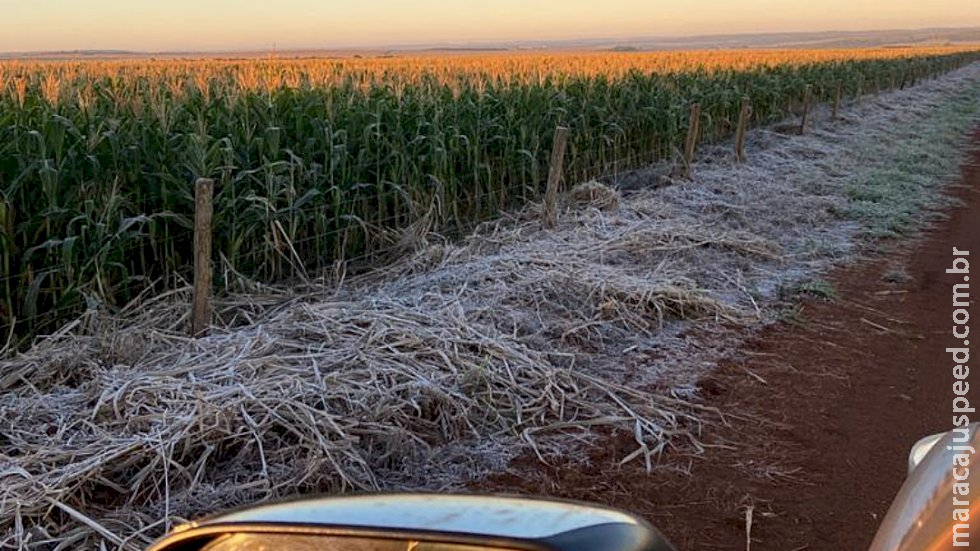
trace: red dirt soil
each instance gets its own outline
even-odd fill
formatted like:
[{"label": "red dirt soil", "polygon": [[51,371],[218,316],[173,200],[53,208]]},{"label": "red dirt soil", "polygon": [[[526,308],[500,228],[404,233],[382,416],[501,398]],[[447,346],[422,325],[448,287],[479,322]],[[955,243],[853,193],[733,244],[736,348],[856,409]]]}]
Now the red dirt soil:
[{"label": "red dirt soil", "polygon": [[[975,153],[963,170],[962,183],[951,191],[965,202],[912,242],[878,244],[888,249],[854,265],[840,268],[827,277],[837,288],[837,300],[803,299],[796,322],[785,322],[765,328],[700,383],[708,404],[738,418],[708,427],[703,439],[713,446],[700,456],[672,453],[662,464],[690,466],[690,476],[665,468],[648,475],[641,465],[618,466],[618,460],[636,449],[631,435],[611,435],[594,450],[590,467],[549,467],[526,458],[518,461],[521,468],[480,485],[481,490],[562,497],[602,503],[634,512],[656,524],[680,550],[746,549],[746,510],[752,508],[751,549],[755,551],[865,550],[905,477],[909,447],[923,436],[952,428],[952,363],[944,348],[959,345],[952,335],[952,285],[962,282],[944,271],[952,266],[953,247],[980,255],[980,129],[974,134]],[[909,278],[895,278],[895,268],[903,267]]]}]

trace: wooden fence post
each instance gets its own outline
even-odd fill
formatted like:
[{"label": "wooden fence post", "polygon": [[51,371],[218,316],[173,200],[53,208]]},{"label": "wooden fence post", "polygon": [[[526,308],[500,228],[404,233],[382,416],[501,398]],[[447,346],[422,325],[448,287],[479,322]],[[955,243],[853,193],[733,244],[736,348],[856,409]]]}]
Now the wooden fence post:
[{"label": "wooden fence post", "polygon": [[689,178],[691,171],[691,167],[693,163],[697,145],[699,140],[701,105],[698,103],[694,103],[691,108],[688,130],[684,153],[684,164],[682,172],[682,177]]},{"label": "wooden fence post", "polygon": [[547,185],[542,212],[542,222],[545,227],[553,227],[557,220],[557,199],[563,171],[564,158],[567,146],[568,134],[568,127],[558,126],[555,131]]},{"label": "wooden fence post", "polygon": [[802,111],[800,131],[801,135],[805,134],[810,109],[810,105],[812,97],[812,85],[807,84],[804,91],[803,107]]},{"label": "wooden fence post", "polygon": [[191,320],[191,337],[206,337],[212,316],[211,305],[212,271],[212,233],[214,180],[202,178],[196,181],[195,188],[194,266],[195,268],[192,313]]},{"label": "wooden fence post", "polygon": [[832,117],[834,120],[838,119],[842,98],[842,91],[843,85],[842,81],[837,81],[836,85],[835,94],[832,111]]},{"label": "wooden fence post", "polygon": [[735,151],[737,163],[741,163],[745,161],[745,144],[751,110],[751,103],[749,97],[743,96],[741,104],[741,108],[736,132]]}]

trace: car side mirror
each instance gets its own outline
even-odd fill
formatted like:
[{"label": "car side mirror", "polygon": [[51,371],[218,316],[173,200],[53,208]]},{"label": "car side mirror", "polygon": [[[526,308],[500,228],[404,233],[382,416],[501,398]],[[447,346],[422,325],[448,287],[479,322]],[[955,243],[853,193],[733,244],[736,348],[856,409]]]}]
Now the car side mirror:
[{"label": "car side mirror", "polygon": [[971,464],[975,451],[980,448],[980,425],[971,423],[968,428],[923,438],[913,448],[909,458],[909,475],[883,520],[869,551],[911,551],[947,549],[969,543],[969,525],[967,519],[977,516],[980,502],[960,492],[980,485],[980,469]]},{"label": "car side mirror", "polygon": [[675,550],[658,531],[644,521],[624,512],[572,502],[523,498],[458,495],[397,494],[308,499],[255,507],[180,526],[151,547],[149,551],[309,551],[317,550],[384,551],[671,551]]}]

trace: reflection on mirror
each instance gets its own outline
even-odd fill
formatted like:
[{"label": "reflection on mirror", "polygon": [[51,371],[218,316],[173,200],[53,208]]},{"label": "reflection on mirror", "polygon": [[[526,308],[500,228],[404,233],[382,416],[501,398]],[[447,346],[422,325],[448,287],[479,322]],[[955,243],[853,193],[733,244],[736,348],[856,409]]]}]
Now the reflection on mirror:
[{"label": "reflection on mirror", "polygon": [[946,436],[946,433],[939,433],[920,439],[913,447],[909,455],[908,473],[910,476],[913,470],[921,463],[926,456],[941,439]]},{"label": "reflection on mirror", "polygon": [[222,536],[205,546],[201,551],[510,551],[503,548],[419,541],[414,540],[354,537],[282,534],[247,533],[238,533]]}]

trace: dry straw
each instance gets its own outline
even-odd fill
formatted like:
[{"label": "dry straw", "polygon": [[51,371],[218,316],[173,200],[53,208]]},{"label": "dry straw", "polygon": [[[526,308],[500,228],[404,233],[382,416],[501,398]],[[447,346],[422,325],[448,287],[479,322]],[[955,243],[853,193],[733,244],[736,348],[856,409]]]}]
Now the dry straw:
[{"label": "dry straw", "polygon": [[572,194],[579,209],[567,214],[556,232],[543,232],[534,216],[488,226],[460,245],[427,244],[424,230],[400,241],[404,258],[390,270],[343,282],[313,282],[288,294],[242,295],[219,304],[219,316],[228,326],[199,341],[182,337],[189,296],[185,291],[144,304],[124,322],[92,316],[82,321],[85,328],[45,342],[24,355],[0,365],[3,415],[0,519],[7,523],[7,544],[42,546],[52,542],[91,545],[98,539],[115,546],[141,545],[175,521],[214,510],[293,493],[373,490],[398,486],[431,487],[452,482],[441,467],[466,465],[466,476],[500,468],[525,445],[546,460],[569,449],[574,439],[603,427],[624,429],[636,435],[637,452],[630,457],[652,465],[669,444],[697,445],[705,409],[687,401],[630,387],[593,369],[590,359],[599,349],[628,347],[634,334],[652,335],[673,319],[739,320],[742,314],[701,288],[670,260],[669,254],[715,243],[747,255],[770,254],[756,238],[675,227],[670,220],[614,210],[616,192],[592,183],[595,206]]}]

